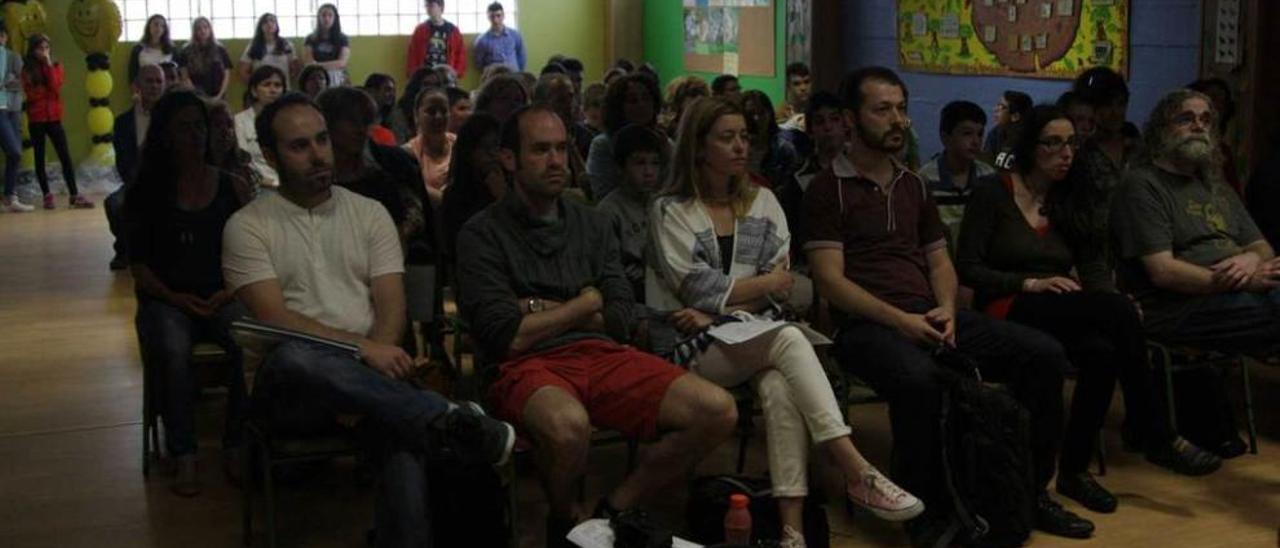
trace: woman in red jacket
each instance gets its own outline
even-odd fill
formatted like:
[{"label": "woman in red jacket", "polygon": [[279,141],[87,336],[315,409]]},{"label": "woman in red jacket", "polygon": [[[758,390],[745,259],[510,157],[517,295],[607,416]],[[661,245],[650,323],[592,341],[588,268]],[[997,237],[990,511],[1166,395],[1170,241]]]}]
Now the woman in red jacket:
[{"label": "woman in red jacket", "polygon": [[64,80],[64,70],[62,64],[53,62],[51,56],[51,45],[48,36],[37,34],[28,38],[28,46],[21,78],[26,97],[30,136],[34,151],[37,178],[44,196],[44,209],[55,209],[54,199],[49,187],[45,164],[45,136],[52,142],[61,164],[64,179],[70,195],[70,206],[74,208],[92,208],[92,203],[78,193],[74,169],[67,146],[66,135],[61,123],[63,108],[60,91]]}]

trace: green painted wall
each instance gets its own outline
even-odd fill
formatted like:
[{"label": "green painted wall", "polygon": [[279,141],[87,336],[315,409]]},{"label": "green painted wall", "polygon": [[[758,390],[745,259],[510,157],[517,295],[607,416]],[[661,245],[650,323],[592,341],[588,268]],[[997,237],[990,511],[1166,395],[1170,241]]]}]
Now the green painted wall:
[{"label": "green painted wall", "polygon": [[[657,69],[663,81],[663,86],[673,78],[685,74],[697,75],[709,81],[719,74],[700,72],[687,72],[684,67],[683,54],[683,0],[646,0],[644,4],[644,60],[653,64]],[[744,76],[739,79],[743,89],[757,89],[767,93],[776,107],[781,105],[784,98],[786,56],[785,51],[785,0],[774,0],[775,18],[775,75],[771,77]]]},{"label": "green painted wall", "polygon": [[[529,52],[529,70],[536,73],[551,55],[561,53],[578,57],[585,64],[588,81],[600,78],[605,67],[605,3],[598,0],[521,0],[520,5],[520,28]],[[84,86],[86,70],[83,53],[76,47],[67,28],[66,17],[67,2],[60,0],[46,0],[44,4],[48,14],[48,32],[53,43],[53,56],[67,67],[67,83],[63,88],[65,111],[63,123],[67,130],[73,157],[77,162],[86,155],[91,145],[86,118],[88,101]],[[350,71],[355,82],[362,82],[370,72],[383,72],[396,76],[399,86],[404,84],[404,56],[409,36],[385,37],[353,37]],[[127,83],[126,68],[132,41],[117,43],[111,55],[115,84],[111,98],[112,110],[117,114],[130,108],[131,94]],[[235,111],[240,109],[240,98],[244,90],[243,82],[234,76],[227,95]],[[234,60],[239,58],[247,40],[226,40],[225,44]],[[469,67],[462,84],[470,90],[474,87],[478,74]],[[468,35],[463,38],[469,48],[475,37]],[[294,46],[300,48],[302,39],[294,39]]]}]

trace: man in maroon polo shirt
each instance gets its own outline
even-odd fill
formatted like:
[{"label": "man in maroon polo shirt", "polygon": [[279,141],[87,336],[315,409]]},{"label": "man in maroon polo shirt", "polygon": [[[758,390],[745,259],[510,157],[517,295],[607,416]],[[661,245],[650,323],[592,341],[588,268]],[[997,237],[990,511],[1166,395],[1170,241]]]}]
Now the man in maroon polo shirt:
[{"label": "man in maroon polo shirt", "polygon": [[996,320],[969,310],[955,310],[957,278],[949,257],[943,227],[935,204],[925,184],[895,159],[908,139],[907,90],[900,78],[886,67],[868,67],[848,74],[841,87],[842,112],[852,136],[848,155],[839,157],[811,184],[804,201],[808,222],[807,253],[816,285],[830,303],[840,331],[835,350],[843,365],[888,400],[894,439],[892,479],[926,501],[926,513],[907,525],[914,545],[931,544],[950,521],[950,505],[943,486],[938,427],[941,387],[936,376],[938,350],[946,346],[977,361],[985,378],[1008,383],[1015,397],[1031,412],[1033,464],[1037,483],[1036,527],[1048,533],[1079,538],[1091,536],[1094,524],[1062,508],[1048,496],[1063,420],[1062,376],[1068,365],[1063,348],[1054,339],[1030,328]]}]

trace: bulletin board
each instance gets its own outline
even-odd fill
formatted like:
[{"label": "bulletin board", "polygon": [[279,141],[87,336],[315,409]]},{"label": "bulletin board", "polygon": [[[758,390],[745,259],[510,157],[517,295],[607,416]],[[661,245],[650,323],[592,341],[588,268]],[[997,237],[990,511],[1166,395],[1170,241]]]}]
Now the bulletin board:
[{"label": "bulletin board", "polygon": [[775,76],[775,8],[773,0],[683,0],[684,70],[740,75]]},{"label": "bulletin board", "polygon": [[1130,0],[898,0],[897,35],[900,64],[907,71],[953,74],[1015,76],[1058,79],[1071,79],[1092,66],[1107,66],[1126,76],[1130,54],[1128,39]]}]

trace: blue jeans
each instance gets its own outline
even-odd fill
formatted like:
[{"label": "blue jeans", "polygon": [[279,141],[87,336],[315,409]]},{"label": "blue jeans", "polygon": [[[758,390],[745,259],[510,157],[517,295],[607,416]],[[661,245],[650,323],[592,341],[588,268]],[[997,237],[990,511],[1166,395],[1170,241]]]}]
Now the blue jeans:
[{"label": "blue jeans", "polygon": [[[939,424],[942,387],[936,373],[940,367],[929,350],[909,340],[892,328],[871,322],[853,321],[843,326],[836,341],[835,352],[842,365],[864,381],[888,402],[893,436],[892,477],[896,483],[924,500],[927,507],[940,509],[949,507],[943,485]],[[1032,460],[1038,488],[1044,489],[1054,474],[1057,450],[1063,431],[1063,375],[1069,366],[1063,347],[1050,336],[1029,327],[994,319],[969,310],[958,310],[956,314],[957,349],[977,362],[985,380],[1008,383],[1014,397],[1030,411]],[[922,304],[908,311],[923,313],[931,307]]]},{"label": "blue jeans", "polygon": [[1182,319],[1170,327],[1157,330],[1148,330],[1147,335],[1153,339],[1164,342],[1229,352],[1242,352],[1248,354],[1265,354],[1280,349],[1280,289],[1274,289],[1266,293],[1234,292],[1198,297],[1187,297],[1195,300],[1194,305]]},{"label": "blue jeans", "polygon": [[13,197],[16,193],[16,186],[23,148],[22,146],[20,112],[15,110],[0,110],[0,148],[3,152],[5,157],[5,165],[3,191],[5,197]]},{"label": "blue jeans", "polygon": [[234,302],[222,307],[210,318],[200,318],[160,300],[139,295],[136,325],[145,367],[151,370],[161,389],[158,402],[165,429],[166,450],[174,457],[196,453],[195,414],[198,376],[191,365],[190,356],[193,345],[201,340],[216,343],[230,354],[228,396],[223,447],[238,447],[242,439],[243,425],[247,410],[241,350],[231,338],[228,330],[230,322],[244,315],[244,307]]},{"label": "blue jeans", "polygon": [[437,393],[421,390],[405,382],[388,377],[360,362],[356,357],[337,349],[307,342],[295,341],[282,344],[275,349],[258,373],[254,393],[255,414],[266,417],[272,429],[305,435],[332,432],[336,414],[364,415],[382,435],[378,436],[382,472],[376,509],[377,547],[429,546],[430,529],[427,504],[426,457],[430,448],[428,433],[432,423],[448,411],[450,403]]}]

